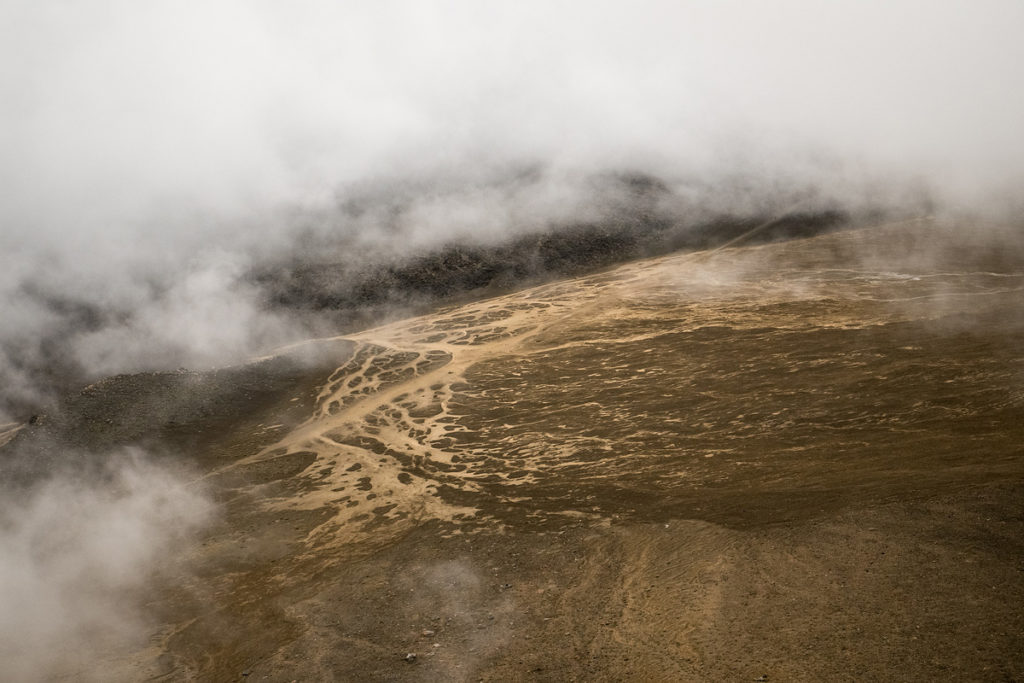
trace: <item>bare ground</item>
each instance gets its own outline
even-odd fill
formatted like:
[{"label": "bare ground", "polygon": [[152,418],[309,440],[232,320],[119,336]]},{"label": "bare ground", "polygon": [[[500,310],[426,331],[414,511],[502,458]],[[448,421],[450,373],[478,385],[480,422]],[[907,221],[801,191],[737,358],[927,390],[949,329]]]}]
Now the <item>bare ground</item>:
[{"label": "bare ground", "polygon": [[[663,257],[446,310],[335,340],[313,362],[236,370],[188,384],[204,398],[202,413],[190,413],[172,374],[113,380],[79,399],[100,414],[127,396],[143,406],[163,406],[171,386],[180,413],[150,409],[115,413],[90,439],[128,442],[155,433],[190,453],[223,514],[186,556],[188,570],[154,583],[150,646],[117,662],[124,677],[169,680],[665,680],[1010,681],[1024,678],[1024,268],[1015,234],[951,230],[923,222],[846,232],[772,245]],[[73,440],[91,421],[23,429],[8,448],[44,452],[45,434]]]}]

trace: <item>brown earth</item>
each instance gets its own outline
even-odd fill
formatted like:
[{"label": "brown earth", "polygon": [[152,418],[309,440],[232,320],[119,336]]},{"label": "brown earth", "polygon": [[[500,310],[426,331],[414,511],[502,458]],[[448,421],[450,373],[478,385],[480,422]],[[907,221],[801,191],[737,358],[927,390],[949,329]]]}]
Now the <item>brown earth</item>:
[{"label": "brown earth", "polygon": [[[278,359],[185,382],[175,373],[109,379],[79,397],[75,414],[94,417],[23,429],[5,446],[44,453],[47,439],[118,443],[157,438],[191,454],[222,514],[184,558],[188,570],[154,583],[150,647],[109,664],[117,678],[167,680],[820,681],[1022,680],[1024,674],[1024,251],[1014,231],[951,228],[919,221],[767,245],[663,257],[446,310],[287,352]],[[301,364],[280,360],[312,348],[325,350]]]}]

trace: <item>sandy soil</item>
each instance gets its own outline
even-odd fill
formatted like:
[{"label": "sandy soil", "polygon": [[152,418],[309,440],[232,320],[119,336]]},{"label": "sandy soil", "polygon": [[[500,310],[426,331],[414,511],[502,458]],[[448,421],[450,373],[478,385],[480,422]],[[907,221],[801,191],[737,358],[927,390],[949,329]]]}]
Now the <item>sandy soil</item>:
[{"label": "sandy soil", "polygon": [[[223,514],[193,547],[185,572],[154,587],[152,646],[118,662],[127,677],[166,680],[483,680],[804,681],[1021,680],[1024,675],[1024,264],[1012,239],[913,222],[769,245],[663,257],[454,308],[315,345],[332,350],[314,363],[209,380],[204,415],[137,414],[135,432],[117,422],[103,438],[131,440],[147,421],[162,420],[163,437],[187,444]],[[117,392],[101,386],[80,400],[101,411]],[[158,405],[170,380],[160,375],[145,390]]]}]

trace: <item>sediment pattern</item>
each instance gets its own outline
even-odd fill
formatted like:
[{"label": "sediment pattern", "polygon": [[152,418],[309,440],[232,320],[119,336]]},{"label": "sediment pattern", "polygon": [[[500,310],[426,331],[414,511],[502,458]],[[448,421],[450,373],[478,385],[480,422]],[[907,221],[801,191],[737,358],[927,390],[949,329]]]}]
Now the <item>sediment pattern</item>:
[{"label": "sediment pattern", "polygon": [[63,417],[0,428],[5,456],[36,465],[61,456],[65,441],[93,453],[146,439],[171,458],[187,453],[220,515],[146,597],[155,615],[145,643],[105,666],[105,680],[342,680],[479,681],[654,680],[713,681],[1020,680],[1024,675],[1024,450],[1024,254],[1018,234],[950,229],[923,220],[766,245],[656,258],[286,350],[259,363],[207,373],[158,373],[110,378],[75,396]]},{"label": "sediment pattern", "polygon": [[[1024,272],[972,269],[936,272],[933,260],[916,269],[904,258],[897,263],[871,246],[911,231],[927,236],[926,223],[842,233],[779,245],[663,257],[346,336],[356,349],[320,390],[313,416],[278,442],[236,465],[304,453],[316,456],[302,474],[308,485],[303,495],[265,501],[273,509],[330,509],[331,515],[310,537],[348,541],[383,536],[429,518],[453,522],[452,533],[525,515],[532,518],[575,516],[649,518],[669,510],[742,524],[769,512],[763,505],[741,501],[756,486],[763,500],[833,489],[840,499],[851,485],[890,495],[894,466],[930,482],[962,460],[965,429],[973,448],[989,450],[994,473],[1018,455],[1024,400],[1017,340],[1024,339],[1006,311],[1019,314]],[[969,318],[1000,316],[1005,324],[996,335],[976,336]]]}]

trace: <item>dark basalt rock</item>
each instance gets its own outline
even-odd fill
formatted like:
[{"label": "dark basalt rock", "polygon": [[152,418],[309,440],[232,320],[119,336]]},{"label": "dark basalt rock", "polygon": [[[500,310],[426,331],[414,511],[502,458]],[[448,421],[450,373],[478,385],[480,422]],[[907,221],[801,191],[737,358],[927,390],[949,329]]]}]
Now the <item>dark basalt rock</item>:
[{"label": "dark basalt rock", "polygon": [[[327,312],[343,327],[355,328],[378,320],[396,307],[418,311],[435,305],[498,292],[568,276],[579,275],[638,258],[665,254],[673,251],[707,249],[726,244],[774,218],[762,216],[746,217],[723,217],[695,226],[681,224],[661,215],[641,213],[631,217],[597,224],[573,224],[540,230],[494,245],[448,245],[421,256],[356,266],[348,260],[288,267],[262,268],[252,276],[266,291],[269,307],[296,311]],[[811,236],[839,227],[847,221],[847,215],[837,210],[787,214],[749,238],[748,244]]]}]

